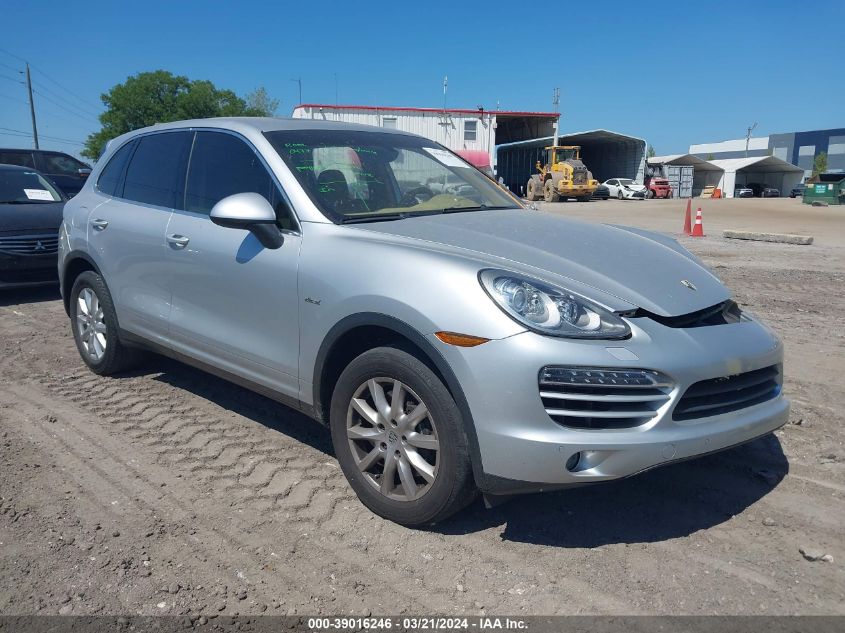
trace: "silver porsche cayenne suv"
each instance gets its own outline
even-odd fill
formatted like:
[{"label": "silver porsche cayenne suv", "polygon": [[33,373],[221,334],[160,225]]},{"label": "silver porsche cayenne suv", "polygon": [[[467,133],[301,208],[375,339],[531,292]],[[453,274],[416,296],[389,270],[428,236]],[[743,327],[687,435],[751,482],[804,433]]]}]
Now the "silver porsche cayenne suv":
[{"label": "silver porsche cayenne suv", "polygon": [[581,223],[532,210],[449,150],[425,138],[392,130],[314,120],[234,119],[187,120],[142,129],[112,140],[81,192],[66,204],[60,237],[59,270],[63,296],[80,356],[94,373],[111,374],[128,368],[146,349],[166,354],[250,388],[304,412],[329,427],[338,463],[362,502],[379,515],[408,526],[429,525],[461,509],[481,491],[491,500],[515,493],[555,489],[630,476],[653,467],[730,447],[772,432],[787,421],[789,403],[781,394],[783,349],[773,332],[734,303],[728,289],[685,249],[668,236],[625,227]]}]

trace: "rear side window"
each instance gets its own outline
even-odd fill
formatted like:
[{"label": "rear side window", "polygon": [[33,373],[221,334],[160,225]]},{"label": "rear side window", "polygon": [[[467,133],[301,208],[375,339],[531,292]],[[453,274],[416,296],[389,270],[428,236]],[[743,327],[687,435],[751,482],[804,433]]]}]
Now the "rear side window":
[{"label": "rear side window", "polygon": [[218,201],[233,194],[249,192],[259,193],[273,205],[283,228],[292,229],[293,224],[276,186],[268,171],[254,150],[242,140],[230,134],[213,132],[198,132],[191,152],[186,187],[185,210],[207,214]]},{"label": "rear side window", "polygon": [[130,141],[117,150],[101,173],[97,182],[97,188],[103,193],[110,196],[119,196],[123,193],[117,189],[121,182],[126,164],[131,154],[131,149],[135,144]]},{"label": "rear side window", "polygon": [[171,132],[148,135],[141,137],[127,169],[122,197],[134,201],[169,208],[181,208],[186,161],[192,135],[188,132]]},{"label": "rear side window", "polygon": [[78,169],[87,167],[83,163],[69,156],[61,154],[49,154],[45,153],[41,155],[41,160],[43,164],[42,172],[48,174],[68,175],[73,176],[79,176]]},{"label": "rear side window", "polygon": [[31,152],[0,151],[0,164],[10,164],[33,168],[35,167]]}]

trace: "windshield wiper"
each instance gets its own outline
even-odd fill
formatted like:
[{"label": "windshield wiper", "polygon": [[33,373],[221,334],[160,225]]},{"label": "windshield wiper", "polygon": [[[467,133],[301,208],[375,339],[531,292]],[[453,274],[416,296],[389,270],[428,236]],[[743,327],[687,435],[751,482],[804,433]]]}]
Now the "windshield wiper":
[{"label": "windshield wiper", "polygon": [[372,222],[387,221],[400,219],[404,219],[411,216],[413,214],[405,213],[391,213],[389,214],[378,214],[362,216],[357,216],[345,217],[339,222],[342,224],[367,223]]},{"label": "windshield wiper", "polygon": [[518,207],[512,206],[490,206],[482,204],[477,206],[470,206],[452,207],[444,208],[441,212],[445,214],[450,213],[455,213],[467,211],[494,210],[512,209]]}]

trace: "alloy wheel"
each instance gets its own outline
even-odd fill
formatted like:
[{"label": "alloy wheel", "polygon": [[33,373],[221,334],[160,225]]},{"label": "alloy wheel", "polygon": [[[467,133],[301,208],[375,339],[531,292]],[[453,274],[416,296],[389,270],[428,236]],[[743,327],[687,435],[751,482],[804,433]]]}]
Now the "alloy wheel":
[{"label": "alloy wheel", "polygon": [[434,420],[427,407],[412,389],[400,381],[385,377],[378,377],[361,384],[355,392],[348,406],[346,432],[353,458],[365,481],[387,498],[398,501],[414,501],[426,494],[431,488],[438,474],[439,441]]},{"label": "alloy wheel", "polygon": [[87,354],[93,361],[97,362],[101,360],[105,354],[107,343],[107,330],[103,310],[97,295],[90,287],[84,287],[79,293],[77,300],[76,327],[79,338]]}]

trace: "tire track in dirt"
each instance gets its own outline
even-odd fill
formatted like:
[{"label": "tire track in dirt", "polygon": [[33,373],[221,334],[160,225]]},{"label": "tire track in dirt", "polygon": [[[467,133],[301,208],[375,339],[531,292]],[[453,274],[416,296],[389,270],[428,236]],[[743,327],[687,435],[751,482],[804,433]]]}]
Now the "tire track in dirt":
[{"label": "tire track in dirt", "polygon": [[[83,368],[63,376],[39,375],[39,385],[102,417],[118,432],[128,434],[158,456],[160,463],[192,473],[203,487],[222,489],[242,512],[262,513],[266,517],[258,523],[278,530],[287,528],[303,534],[296,547],[307,547],[314,534],[324,534],[319,546],[335,552],[333,558],[354,560],[361,565],[371,565],[377,560],[381,568],[392,570],[397,577],[392,581],[388,573],[382,581],[421,587],[430,596],[440,596],[435,605],[468,603],[470,599],[450,587],[461,583],[453,578],[447,591],[438,579],[423,576],[418,565],[403,560],[400,554],[408,537],[421,539],[432,554],[466,561],[465,568],[480,568],[481,575],[495,575],[502,567],[516,569],[522,556],[507,553],[494,555],[486,544],[470,545],[432,533],[410,531],[376,518],[358,503],[332,459],[277,433],[268,438],[268,429],[252,429],[250,424],[235,422],[235,427],[208,411],[183,418],[176,412],[192,409],[182,401],[186,396],[169,385],[147,379],[100,378]],[[631,612],[633,605],[574,579],[558,589],[557,599],[579,602],[585,610]],[[114,412],[125,412],[143,403],[168,409],[142,421],[139,416],[125,416]],[[543,579],[524,573],[511,572],[514,585],[538,586]],[[368,535],[363,543],[358,534]]]},{"label": "tire track in dirt", "polygon": [[[44,422],[34,424],[31,428],[38,429],[43,443],[52,443],[73,462],[73,469],[78,472],[87,470],[94,474],[81,474],[86,490],[98,490],[102,493],[91,497],[91,503],[107,508],[115,497],[146,506],[147,513],[162,512],[177,521],[191,521],[200,535],[184,545],[196,550],[195,559],[220,557],[219,542],[225,542],[228,550],[252,558],[252,569],[259,569],[267,563],[243,552],[254,551],[259,544],[268,550],[279,543],[277,539],[269,540],[266,533],[255,531],[253,522],[231,515],[231,508],[220,506],[205,492],[186,483],[175,484],[170,471],[159,472],[157,478],[170,482],[164,492],[148,477],[149,464],[138,465],[122,457],[125,450],[118,439],[90,433],[90,421],[81,422],[82,414],[67,407],[55,407],[43,396],[21,388],[11,390],[19,401],[61,416],[62,423],[73,429],[73,434],[59,434],[44,428]],[[407,604],[418,604],[421,609],[434,611],[444,604],[446,596],[434,591],[421,596],[404,591],[408,579],[385,574],[377,580],[386,586],[376,588],[376,593],[388,590],[399,600]],[[261,584],[293,588],[302,587],[302,575],[296,571],[289,573],[277,567]],[[366,561],[353,561],[346,555],[344,560],[331,560],[337,576],[366,577],[366,568],[358,564]],[[299,601],[304,604],[316,596],[327,601],[334,597],[335,590],[316,584],[300,590]],[[289,544],[288,551],[302,550],[298,556],[309,556],[311,547],[304,547],[300,538],[297,544]],[[208,519],[216,513],[227,511],[228,518],[215,527]],[[81,453],[82,447],[98,449],[96,463]],[[214,543],[212,547],[198,548],[198,543]],[[115,473],[129,473],[133,477],[117,477]],[[158,499],[154,505],[146,505],[146,499]],[[264,573],[252,571],[256,578]],[[196,518],[200,512],[205,520]],[[314,554],[325,554],[317,549]]]}]

